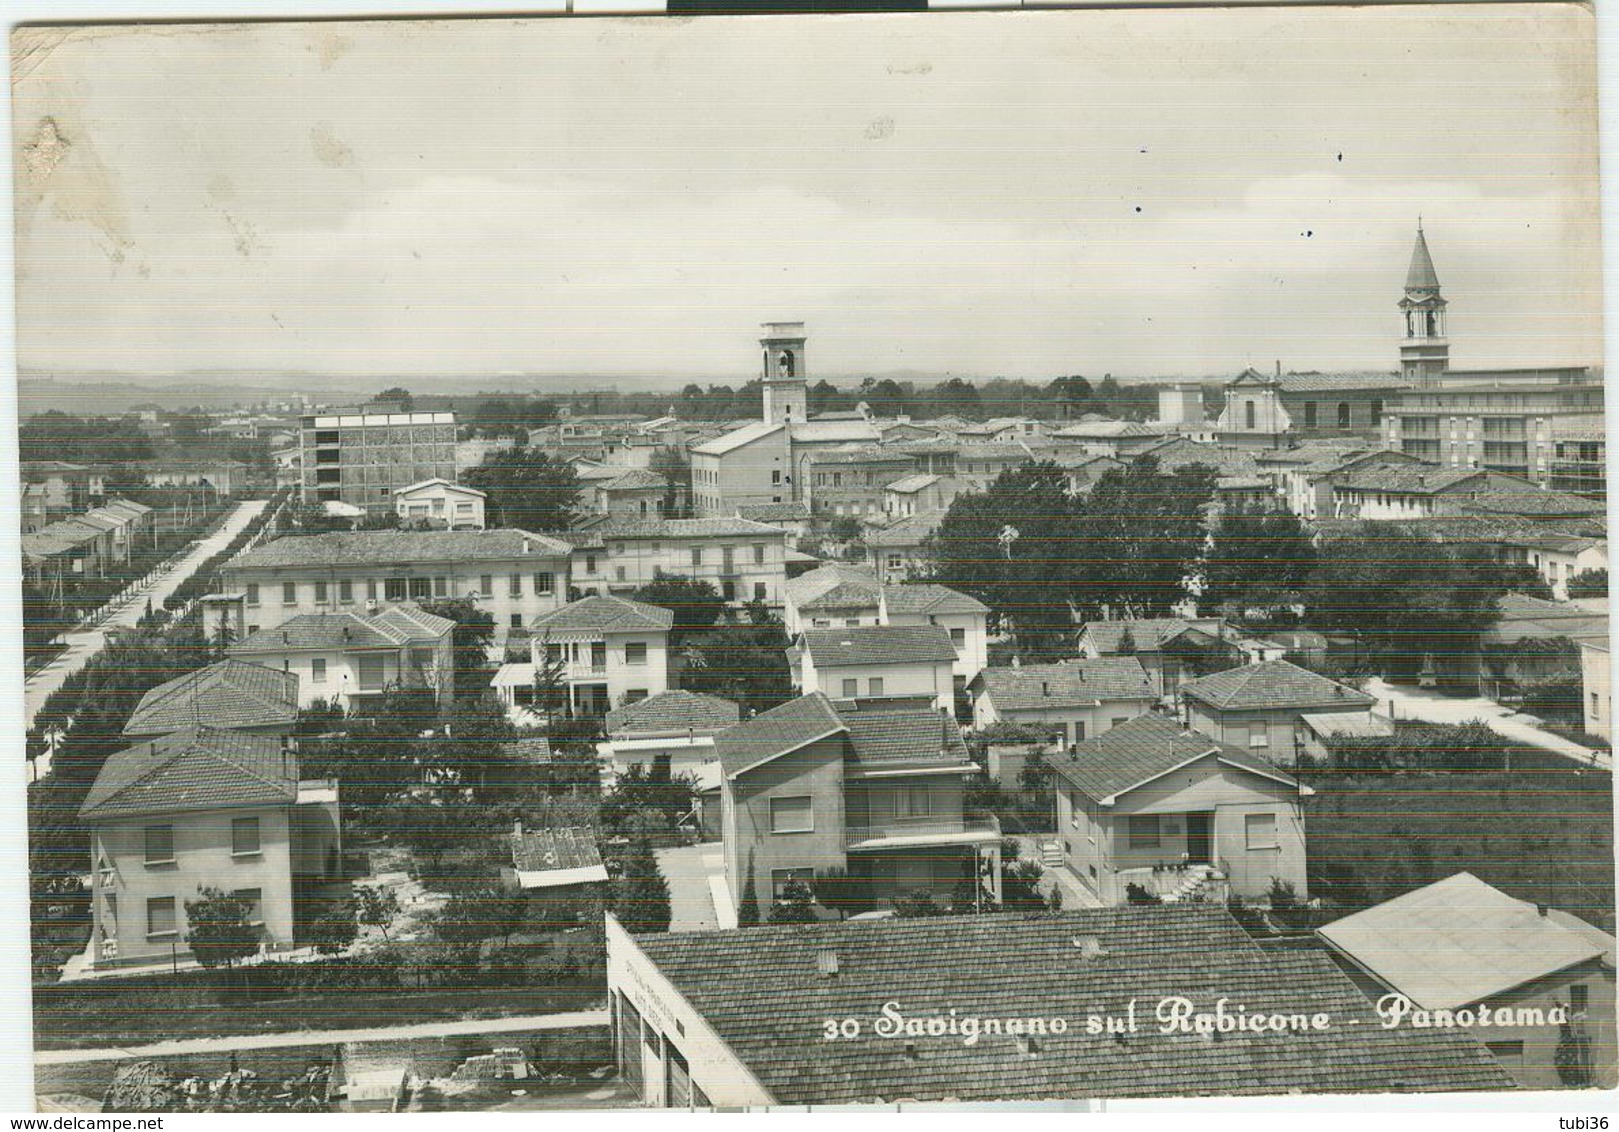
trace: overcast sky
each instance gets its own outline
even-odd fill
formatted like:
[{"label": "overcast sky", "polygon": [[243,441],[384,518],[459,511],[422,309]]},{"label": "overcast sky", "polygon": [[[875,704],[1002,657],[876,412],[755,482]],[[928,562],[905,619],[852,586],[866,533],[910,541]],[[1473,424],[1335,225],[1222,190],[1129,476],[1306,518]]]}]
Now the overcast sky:
[{"label": "overcast sky", "polygon": [[1041,377],[1233,373],[1243,368],[1394,369],[1400,292],[1419,212],[1451,307],[1452,361],[1459,367],[1601,362],[1593,19],[1577,7],[1165,12],[1026,12],[899,17],[485,21],[18,32],[13,44],[21,365],[150,373],[242,367],[362,375],[549,373],[753,376],[759,321],[806,319],[812,377],[895,371]]}]

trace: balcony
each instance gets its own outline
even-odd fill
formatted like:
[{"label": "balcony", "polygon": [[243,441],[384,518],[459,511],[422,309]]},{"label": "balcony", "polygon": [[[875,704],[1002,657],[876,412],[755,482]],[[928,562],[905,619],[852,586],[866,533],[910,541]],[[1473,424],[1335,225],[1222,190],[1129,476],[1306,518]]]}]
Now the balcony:
[{"label": "balcony", "polygon": [[994,815],[985,813],[968,813],[953,817],[932,816],[878,819],[861,826],[849,826],[846,830],[846,848],[851,851],[952,844],[969,844],[1001,840],[1000,822]]}]

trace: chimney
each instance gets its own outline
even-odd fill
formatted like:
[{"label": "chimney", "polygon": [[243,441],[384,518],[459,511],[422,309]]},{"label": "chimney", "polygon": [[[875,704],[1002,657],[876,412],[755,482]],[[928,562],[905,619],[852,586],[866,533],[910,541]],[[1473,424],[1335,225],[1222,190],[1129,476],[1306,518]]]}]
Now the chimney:
[{"label": "chimney", "polygon": [[817,951],[816,956],[817,973],[820,978],[835,978],[839,972],[839,959],[836,950],[825,948]]},{"label": "chimney", "polygon": [[1539,917],[1544,918],[1548,918],[1549,906],[1545,904],[1537,904],[1536,907]]},{"label": "chimney", "polygon": [[525,537],[522,541],[522,554],[527,555],[531,553],[531,547],[530,540]]}]

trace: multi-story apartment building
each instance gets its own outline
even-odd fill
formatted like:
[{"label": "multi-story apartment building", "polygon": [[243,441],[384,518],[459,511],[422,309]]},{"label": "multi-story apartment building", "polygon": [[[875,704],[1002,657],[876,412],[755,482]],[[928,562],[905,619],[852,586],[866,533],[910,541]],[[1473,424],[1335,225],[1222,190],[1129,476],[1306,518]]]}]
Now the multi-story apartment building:
[{"label": "multi-story apartment building", "polygon": [[293,617],[306,613],[337,612],[374,613],[395,604],[470,597],[494,617],[497,638],[566,603],[571,545],[553,538],[513,529],[477,531],[392,531],[346,532],[273,540],[235,559],[222,569],[222,599],[234,602],[241,612],[235,615],[248,633],[274,628]]},{"label": "multi-story apartment building", "polygon": [[379,513],[394,510],[394,494],[403,488],[431,479],[456,480],[456,419],[453,412],[385,412],[374,406],[310,414],[301,418],[302,498],[308,502],[338,501]]},{"label": "multi-story apartment building", "polygon": [[716,749],[723,771],[721,820],[727,883],[737,908],[751,891],[763,916],[792,881],[811,883],[832,873],[845,873],[870,904],[883,907],[921,890],[946,900],[977,874],[999,900],[1001,829],[993,815],[973,813],[964,804],[964,780],[977,770],[949,714],[926,708],[832,702],[815,692],[762,713],[716,736]]},{"label": "multi-story apartment building", "polygon": [[665,692],[668,686],[668,636],[674,618],[670,609],[616,597],[591,595],[533,620],[530,627],[533,664],[536,672],[555,664],[567,689],[570,708],[597,714]]},{"label": "multi-story apartment building", "polygon": [[741,605],[758,600],[773,608],[781,605],[786,577],[786,530],[740,518],[666,519],[629,519],[613,516],[587,528],[562,535],[574,544],[570,585],[579,593],[627,593],[655,580],[660,575],[692,578],[711,583],[730,604]]},{"label": "multi-story apartment building", "polygon": [[150,965],[166,970],[175,962],[191,959],[185,903],[197,900],[204,889],[225,891],[250,903],[252,924],[267,951],[285,951],[296,945],[297,905],[307,887],[341,879],[342,846],[338,784],[331,780],[300,780],[297,760],[282,736],[193,727],[109,755],[78,813],[89,832],[92,882],[91,958],[96,969]]}]

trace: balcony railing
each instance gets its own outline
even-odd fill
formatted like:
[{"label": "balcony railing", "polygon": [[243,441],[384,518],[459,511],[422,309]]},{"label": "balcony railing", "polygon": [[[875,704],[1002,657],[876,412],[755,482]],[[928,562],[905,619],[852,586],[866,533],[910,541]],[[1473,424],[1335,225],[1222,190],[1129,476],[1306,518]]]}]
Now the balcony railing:
[{"label": "balcony railing", "polygon": [[979,839],[990,840],[1002,836],[999,820],[992,814],[970,813],[953,817],[905,817],[878,819],[859,826],[849,826],[846,831],[847,848],[858,848],[867,843],[904,840],[922,843],[932,840],[950,841]]}]

